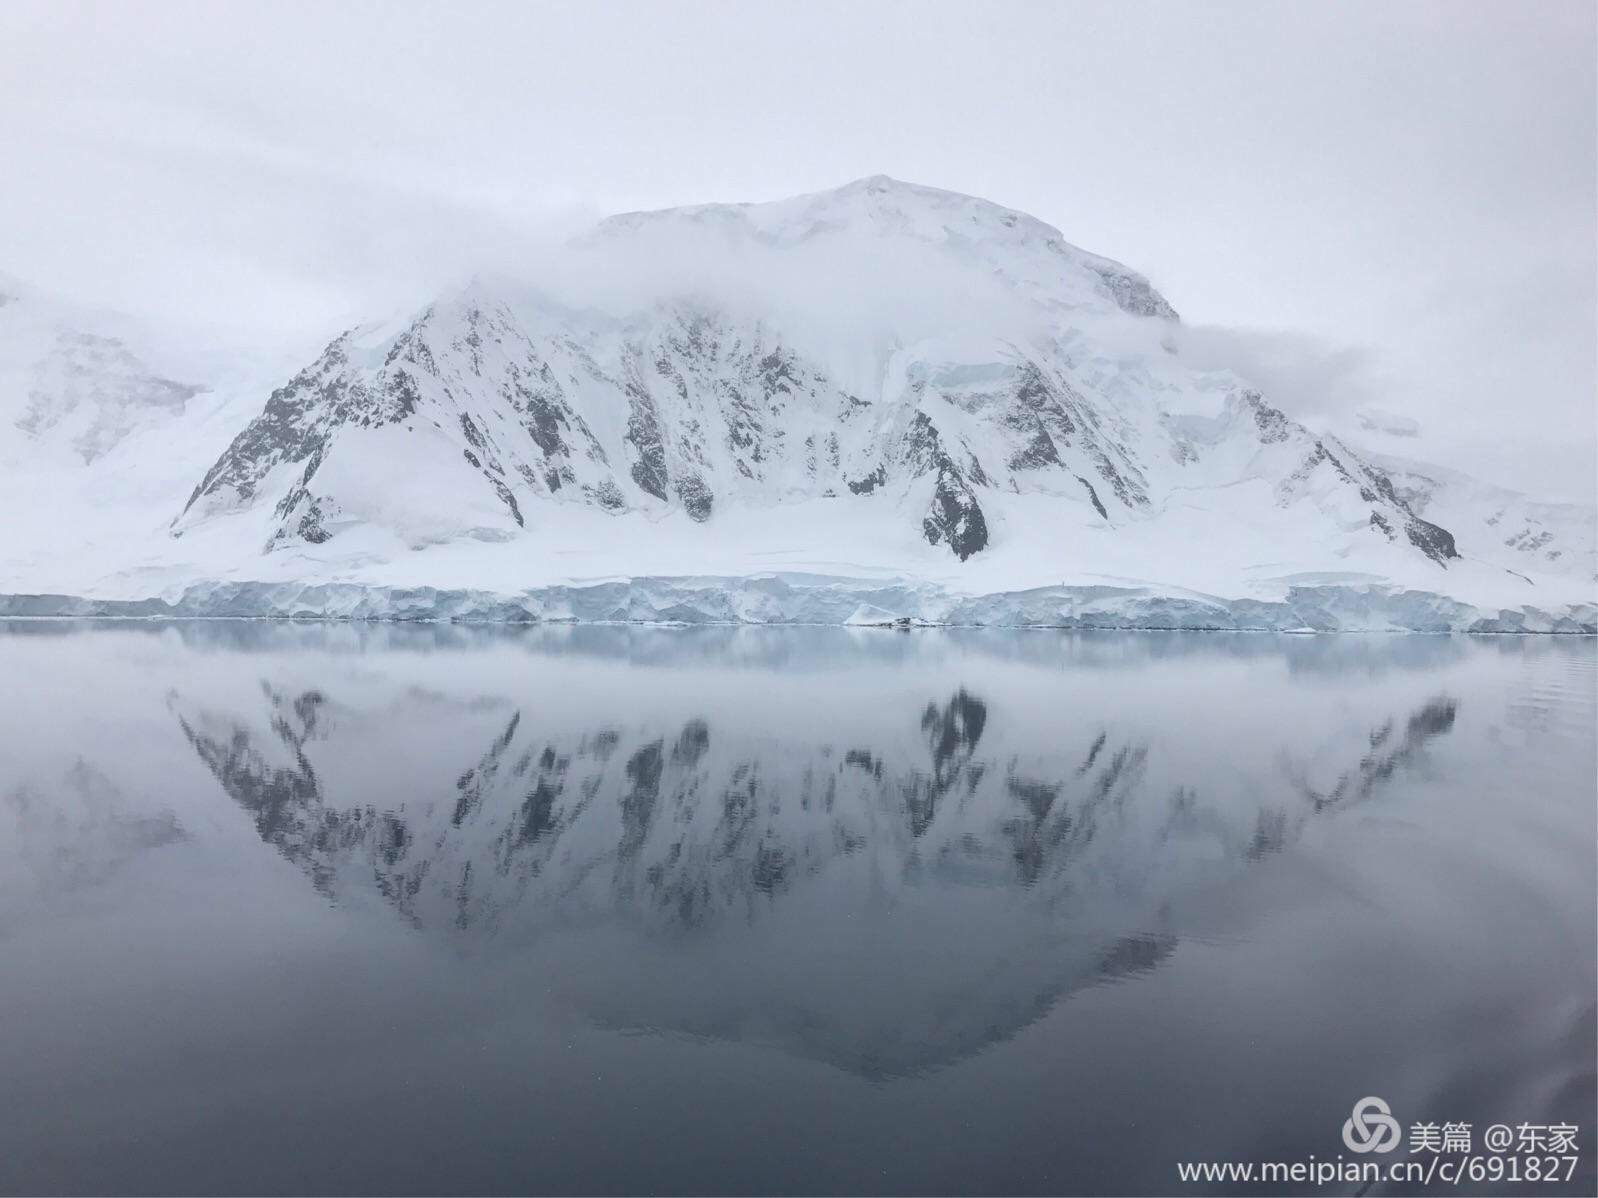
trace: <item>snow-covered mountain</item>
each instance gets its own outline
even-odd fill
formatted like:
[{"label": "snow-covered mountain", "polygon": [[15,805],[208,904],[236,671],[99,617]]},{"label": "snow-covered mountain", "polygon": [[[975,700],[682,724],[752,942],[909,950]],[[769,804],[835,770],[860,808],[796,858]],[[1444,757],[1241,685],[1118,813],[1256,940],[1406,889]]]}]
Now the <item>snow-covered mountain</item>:
[{"label": "snow-covered mountain", "polygon": [[[1174,321],[1175,313],[1140,275],[1072,248],[1040,221],[965,197],[873,179],[824,195],[776,205],[717,206],[613,218],[584,243],[609,252],[619,240],[642,258],[683,227],[690,243],[709,230],[736,250],[800,254],[829,239],[911,242],[948,271],[987,269],[1035,320],[963,347],[940,340],[880,343],[867,371],[846,378],[825,351],[788,332],[772,311],[732,311],[713,298],[690,294],[603,321],[548,307],[528,309],[479,285],[430,306],[401,328],[346,334],[277,392],[200,482],[184,514],[192,519],[272,501],[277,522],[268,544],[330,541],[343,526],[378,523],[408,539],[509,532],[545,500],[570,500],[616,512],[680,510],[697,522],[712,520],[718,503],[743,506],[851,495],[902,509],[913,532],[965,561],[993,539],[982,491],[1049,495],[1078,520],[1107,525],[1145,519],[1178,483],[1246,481],[1240,465],[1273,484],[1278,507],[1312,503],[1343,530],[1401,541],[1440,564],[1455,555],[1448,533],[1419,519],[1373,470],[1346,449],[1311,436],[1242,384],[1221,380],[1207,419],[1174,419],[1155,393],[1181,383],[1142,363],[1110,363],[1081,342],[1079,326],[1130,316]],[[419,505],[392,494],[390,468],[412,480]]]},{"label": "snow-covered mountain", "polygon": [[[1505,559],[1488,513],[1439,498],[1438,475],[1393,470],[1339,438],[1303,427],[1234,373],[1191,369],[1175,346],[1176,311],[1139,273],[1070,245],[1049,225],[989,202],[875,176],[829,192],[768,204],[713,205],[613,217],[576,242],[536,280],[479,280],[395,321],[349,329],[265,393],[232,392],[230,441],[218,446],[214,418],[201,442],[217,449],[184,479],[171,458],[147,464],[170,504],[89,571],[64,553],[8,570],[1,589],[173,599],[188,584],[348,582],[368,587],[452,587],[511,593],[598,578],[725,577],[801,572],[841,580],[903,579],[965,596],[1105,586],[1219,602],[1280,599],[1307,585],[1451,596],[1489,612],[1536,610],[1529,627],[1593,598],[1593,521],[1531,513],[1512,519],[1544,553]],[[112,380],[117,418],[79,417],[71,442],[91,458],[125,437],[128,411],[160,410],[181,431],[189,388],[108,358],[84,366],[75,390],[47,388],[14,424],[39,439]],[[1552,519],[1560,545],[1537,539]],[[884,615],[928,616],[927,605]]]}]

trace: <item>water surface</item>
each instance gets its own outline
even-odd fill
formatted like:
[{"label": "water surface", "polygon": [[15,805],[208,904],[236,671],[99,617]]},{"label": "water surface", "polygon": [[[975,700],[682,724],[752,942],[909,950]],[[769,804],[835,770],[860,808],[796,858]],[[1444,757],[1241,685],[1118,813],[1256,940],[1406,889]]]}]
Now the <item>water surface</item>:
[{"label": "water surface", "polygon": [[1595,647],[1587,639],[610,628],[493,629],[214,622],[87,625],[39,621],[0,625],[0,1192],[1178,1192],[1178,1161],[1336,1158],[1353,1102],[1379,1094],[1403,1122],[1577,1123],[1582,1161],[1572,1181],[1526,1192],[1591,1192],[1595,1185]]}]

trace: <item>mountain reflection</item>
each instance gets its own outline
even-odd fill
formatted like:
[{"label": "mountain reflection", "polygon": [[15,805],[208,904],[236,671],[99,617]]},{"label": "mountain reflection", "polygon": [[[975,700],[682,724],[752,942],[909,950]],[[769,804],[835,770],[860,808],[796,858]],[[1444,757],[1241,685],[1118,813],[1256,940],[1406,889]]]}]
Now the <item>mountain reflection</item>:
[{"label": "mountain reflection", "polygon": [[[665,724],[657,717],[543,731],[524,705],[505,712],[474,759],[443,792],[410,780],[370,781],[343,735],[373,716],[322,688],[287,693],[264,683],[259,713],[209,711],[175,693],[168,700],[190,746],[261,836],[334,901],[373,891],[413,926],[500,939],[510,932],[626,936],[635,984],[592,975],[585,958],[560,973],[569,994],[598,1023],[733,1038],[765,1038],[872,1077],[928,1069],[1012,1035],[1072,991],[1157,969],[1179,945],[1165,918],[1187,889],[1290,847],[1315,818],[1369,799],[1453,725],[1457,702],[1444,696],[1362,731],[1304,735],[1247,789],[1219,768],[1202,777],[1174,775],[1152,740],[1119,727],[1005,729],[993,704],[963,685],[904,713],[900,735],[838,743],[719,727],[703,713]],[[821,979],[856,953],[880,994],[834,991]],[[698,943],[743,960],[736,979],[701,969]],[[452,706],[479,721],[496,703]]]},{"label": "mountain reflection", "polygon": [[[1429,741],[1452,730],[1457,710],[1457,701],[1444,697],[1429,701],[1409,717],[1401,734],[1396,734],[1396,722],[1389,719],[1369,734],[1370,751],[1361,757],[1357,765],[1341,774],[1330,789],[1317,789],[1297,769],[1288,770],[1296,791],[1304,803],[1298,808],[1301,824],[1303,813],[1318,814],[1331,808],[1346,806],[1371,797],[1402,766],[1415,760]],[[1297,835],[1288,833],[1293,813],[1287,806],[1261,810],[1255,836],[1249,847],[1249,857],[1256,859],[1285,848]]]},{"label": "mountain reflection", "polygon": [[1073,888],[1067,865],[1095,839],[1108,812],[1134,803],[1155,820],[1154,840],[1195,833],[1240,862],[1288,847],[1315,815],[1364,800],[1454,723],[1456,703],[1447,697],[1431,699],[1402,723],[1390,719],[1370,730],[1363,753],[1321,788],[1291,758],[1282,761],[1279,796],[1245,812],[1208,805],[1195,785],[1156,794],[1143,777],[1150,747],[1096,731],[1083,759],[1018,760],[980,754],[990,706],[966,689],[927,704],[918,719],[925,751],[915,756],[867,745],[802,749],[779,742],[748,744],[718,737],[700,715],[653,736],[602,727],[574,739],[545,741],[516,710],[447,797],[421,794],[375,799],[329,792],[309,758],[308,745],[331,734],[323,722],[329,699],[318,689],[287,697],[264,685],[269,735],[171,700],[185,737],[228,795],[250,815],[260,838],[302,869],[320,891],[337,898],[342,887],[371,884],[409,919],[423,926],[498,929],[520,905],[536,899],[539,921],[553,915],[565,896],[658,917],[687,929],[736,913],[749,918],[851,855],[872,855],[906,883],[939,869],[941,876],[1062,896]]}]

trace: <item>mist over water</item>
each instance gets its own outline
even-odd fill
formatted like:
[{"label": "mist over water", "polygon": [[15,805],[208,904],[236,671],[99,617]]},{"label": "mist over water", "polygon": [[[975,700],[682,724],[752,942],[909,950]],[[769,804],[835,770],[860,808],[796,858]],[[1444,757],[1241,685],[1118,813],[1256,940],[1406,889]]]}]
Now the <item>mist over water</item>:
[{"label": "mist over water", "polygon": [[0,905],[0,1192],[1176,1192],[1178,1161],[1335,1158],[1352,1104],[1378,1094],[1402,1122],[1577,1123],[1581,1168],[1543,1193],[1594,1188],[1595,932],[1595,648],[1591,639],[598,627],[490,628],[209,621],[90,625],[22,620],[0,628]]}]

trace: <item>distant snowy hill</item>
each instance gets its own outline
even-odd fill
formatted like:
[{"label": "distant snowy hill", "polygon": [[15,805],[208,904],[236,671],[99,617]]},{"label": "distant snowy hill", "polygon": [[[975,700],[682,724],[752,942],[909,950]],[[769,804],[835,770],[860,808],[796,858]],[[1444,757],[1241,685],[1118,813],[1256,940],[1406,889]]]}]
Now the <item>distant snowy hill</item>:
[{"label": "distant snowy hill", "polygon": [[[127,353],[69,337],[32,367],[26,404],[7,396],[7,420],[29,439],[72,446],[90,465],[138,429],[168,422],[175,453],[112,454],[127,475],[159,480],[168,505],[92,565],[63,548],[15,562],[0,544],[0,590],[173,600],[189,585],[261,583],[256,603],[278,611],[289,584],[463,588],[505,595],[596,580],[823,575],[842,587],[891,579],[921,586],[924,601],[880,613],[937,619],[941,595],[992,596],[1051,588],[1120,588],[1147,597],[1185,596],[1219,611],[1240,600],[1275,602],[1306,586],[1451,597],[1485,613],[1534,611],[1519,627],[1554,623],[1592,600],[1594,520],[1374,456],[1290,419],[1242,377],[1190,368],[1175,347],[1176,313],[1141,274],[1070,245],[1052,226],[985,201],[874,176],[833,191],[769,204],[705,206],[612,217],[575,243],[536,280],[479,280],[395,321],[351,329],[269,386],[220,388],[203,434],[187,435],[196,385],[167,379]],[[1425,448],[1402,416],[1374,412],[1369,427]],[[181,482],[173,466],[201,444],[215,449]],[[708,618],[693,598],[675,618]],[[1377,620],[1406,624],[1403,601]]]},{"label": "distant snowy hill", "polygon": [[4,435],[14,446],[17,430],[30,436],[33,445],[65,449],[88,463],[105,454],[133,432],[179,415],[201,387],[165,376],[125,340],[114,317],[78,313],[22,284],[0,276],[0,413],[4,418]]},{"label": "distant snowy hill", "polygon": [[1521,493],[1479,481],[1457,471],[1400,457],[1372,454],[1369,458],[1387,473],[1412,510],[1461,531],[1462,551],[1507,568],[1533,573],[1540,571],[1590,580],[1598,576],[1598,510],[1578,504],[1539,502]]}]

